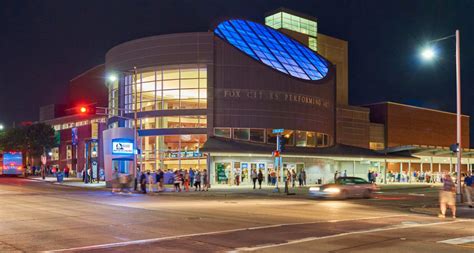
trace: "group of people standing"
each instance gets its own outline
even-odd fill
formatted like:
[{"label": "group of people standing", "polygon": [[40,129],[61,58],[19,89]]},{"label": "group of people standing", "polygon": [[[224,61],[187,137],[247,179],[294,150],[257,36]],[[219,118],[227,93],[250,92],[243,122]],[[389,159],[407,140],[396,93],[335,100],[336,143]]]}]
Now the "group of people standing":
[{"label": "group of people standing", "polygon": [[[173,172],[169,171],[165,173],[162,169],[158,169],[158,171],[153,173],[149,171],[145,172],[138,170],[136,180],[135,187],[135,191],[140,185],[140,190],[142,193],[153,192],[162,192],[165,190],[164,183],[172,183],[174,187],[174,192],[179,192],[184,191],[189,192],[191,188],[195,188],[194,191],[208,191],[210,185],[207,171],[205,168],[202,172],[198,170],[193,170],[191,167],[189,170],[185,170],[181,169]],[[166,177],[170,180],[165,181]],[[169,174],[172,174],[170,178]]]}]

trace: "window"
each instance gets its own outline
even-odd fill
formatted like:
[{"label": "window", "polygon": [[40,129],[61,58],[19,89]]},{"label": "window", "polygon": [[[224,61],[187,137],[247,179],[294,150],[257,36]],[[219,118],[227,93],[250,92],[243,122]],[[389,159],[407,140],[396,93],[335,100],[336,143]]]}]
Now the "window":
[{"label": "window", "polygon": [[[204,65],[190,64],[189,65],[157,67],[154,71],[148,70],[142,73],[127,75],[124,79],[124,99],[125,107],[130,113],[134,110],[143,111],[182,109],[194,109],[207,108],[207,69]],[[114,100],[110,100],[109,107],[118,107],[118,102]],[[111,98],[118,96],[118,91],[112,91],[109,96]]]},{"label": "window", "polygon": [[232,138],[231,137],[231,129],[229,128],[214,128],[214,135],[218,137]]},{"label": "window", "polygon": [[316,147],[316,133],[314,132],[306,132],[307,137],[307,141],[306,146],[309,147]]},{"label": "window", "polygon": [[265,130],[263,129],[250,129],[250,141],[258,142],[263,143],[265,142]]},{"label": "window", "polygon": [[295,139],[296,146],[301,147],[305,147],[306,145],[306,132],[304,131],[296,131]]},{"label": "window", "polygon": [[249,140],[250,134],[250,132],[248,128],[235,128],[233,132],[234,139],[243,140]]}]

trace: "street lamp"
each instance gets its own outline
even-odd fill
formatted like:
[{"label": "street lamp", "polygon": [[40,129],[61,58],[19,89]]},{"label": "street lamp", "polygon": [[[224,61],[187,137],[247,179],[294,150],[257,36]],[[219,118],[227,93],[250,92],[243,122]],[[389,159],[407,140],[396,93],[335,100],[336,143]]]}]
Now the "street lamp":
[{"label": "street lamp", "polygon": [[1,132],[4,128],[3,124],[0,124],[0,130]]},{"label": "street lamp", "polygon": [[113,74],[109,74],[108,79],[110,82],[115,82],[117,80],[117,76],[116,75],[112,73]]},{"label": "street lamp", "polygon": [[[456,30],[455,34],[451,35],[428,42],[429,44],[450,38],[455,37],[456,39],[456,90],[457,110],[456,114],[457,130],[456,136],[457,136],[457,144],[459,148],[457,153],[457,157],[456,178],[458,183],[456,187],[456,196],[457,202],[461,202],[462,198],[461,195],[461,163],[462,153],[461,130],[461,94],[460,55],[460,35],[459,30]],[[430,60],[435,59],[436,53],[432,47],[426,47],[421,53],[421,57],[425,60]]]}]

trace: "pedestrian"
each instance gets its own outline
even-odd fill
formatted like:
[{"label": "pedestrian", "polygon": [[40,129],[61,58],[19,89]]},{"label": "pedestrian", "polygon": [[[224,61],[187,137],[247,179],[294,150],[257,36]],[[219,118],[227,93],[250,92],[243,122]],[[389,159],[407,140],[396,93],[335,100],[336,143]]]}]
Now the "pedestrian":
[{"label": "pedestrian", "polygon": [[66,178],[70,177],[69,176],[69,167],[66,166],[64,169],[64,173]]},{"label": "pedestrian", "polygon": [[134,191],[137,191],[138,186],[141,174],[140,169],[137,165],[136,172],[136,173],[134,181]]},{"label": "pedestrian", "polygon": [[201,175],[199,171],[197,169],[194,176],[194,181],[195,191],[198,191],[198,188],[200,192],[201,190]]},{"label": "pedestrian", "polygon": [[451,176],[448,174],[446,174],[443,181],[443,186],[439,196],[440,200],[440,210],[441,212],[438,216],[441,218],[445,218],[446,211],[447,209],[447,205],[451,210],[453,219],[457,218],[456,217],[456,213],[455,192],[455,185],[452,180]]},{"label": "pedestrian", "polygon": [[141,192],[144,194],[148,193],[146,191],[146,183],[147,179],[146,178],[146,174],[142,172],[140,175],[139,181],[140,181]]},{"label": "pedestrian", "polygon": [[260,169],[258,173],[257,178],[259,185],[259,189],[262,189],[262,182],[264,178],[264,176],[262,170]]},{"label": "pedestrian", "polygon": [[210,187],[208,176],[207,170],[205,169],[204,169],[202,174],[203,190],[204,191],[208,191],[208,190]]},{"label": "pedestrian", "polygon": [[190,186],[193,187],[194,183],[194,175],[195,173],[193,169],[191,168],[189,168],[189,172]]},{"label": "pedestrian", "polygon": [[181,173],[180,175],[179,171],[175,171],[174,176],[174,182],[175,192],[180,192],[181,190],[180,183],[181,185]]},{"label": "pedestrian", "polygon": [[251,177],[253,184],[253,189],[256,189],[256,184],[258,175],[257,174],[256,169],[252,169],[251,172]]},{"label": "pedestrian", "polygon": [[186,171],[185,170],[184,181],[184,187],[186,192],[189,192],[190,178],[190,174]]},{"label": "pedestrian", "polygon": [[271,185],[272,183],[271,170],[270,173],[267,173],[267,185]]},{"label": "pedestrian", "polygon": [[112,174],[112,192],[118,192],[116,191],[120,192],[119,183],[119,176],[118,169],[115,167]]},{"label": "pedestrian", "polygon": [[347,177],[347,172],[348,171],[344,170],[343,175],[343,177]]},{"label": "pedestrian", "polygon": [[339,172],[337,170],[334,174],[334,181],[336,181],[339,176]]},{"label": "pedestrian", "polygon": [[290,181],[292,185],[292,188],[294,188],[296,184],[296,181],[297,177],[296,173],[294,169],[293,169],[289,172],[291,173],[290,176],[291,174],[291,179]]},{"label": "pedestrian", "polygon": [[473,175],[466,175],[464,179],[464,190],[467,202],[470,208],[473,208],[472,200],[473,190]]},{"label": "pedestrian", "polygon": [[299,187],[302,187],[303,183],[302,176],[302,172],[300,171],[297,176],[298,177]]},{"label": "pedestrian", "polygon": [[150,171],[147,171],[147,175],[148,191],[149,193],[153,193],[154,191],[153,187],[154,183],[153,176]]}]

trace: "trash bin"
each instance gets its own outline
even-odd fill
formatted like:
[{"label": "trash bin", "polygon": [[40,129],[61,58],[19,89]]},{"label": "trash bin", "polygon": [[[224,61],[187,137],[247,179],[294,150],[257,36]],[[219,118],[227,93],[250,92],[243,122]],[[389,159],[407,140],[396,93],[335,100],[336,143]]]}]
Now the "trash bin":
[{"label": "trash bin", "polygon": [[57,175],[57,181],[58,183],[62,183],[64,178],[64,177],[63,173],[57,173],[56,177]]}]

